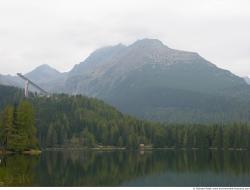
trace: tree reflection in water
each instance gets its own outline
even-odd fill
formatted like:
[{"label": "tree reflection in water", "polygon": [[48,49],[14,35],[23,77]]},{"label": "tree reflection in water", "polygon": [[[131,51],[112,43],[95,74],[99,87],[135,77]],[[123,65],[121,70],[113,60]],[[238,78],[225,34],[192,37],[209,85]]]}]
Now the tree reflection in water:
[{"label": "tree reflection in water", "polygon": [[[226,176],[233,176],[241,181],[242,186],[250,184],[244,184],[247,183],[240,178],[250,176],[250,161],[249,159],[250,153],[246,151],[174,151],[170,150],[166,151],[147,151],[143,152],[135,151],[112,151],[108,152],[94,151],[67,151],[48,151],[44,152],[39,156],[15,155],[9,155],[1,158],[0,169],[0,186],[119,186],[133,180],[144,177],[150,178],[150,176],[163,174],[166,172],[181,174],[185,173],[194,174],[199,173],[199,176],[206,172],[212,172],[216,178],[216,174],[223,174],[223,186],[225,181],[230,179]],[[187,175],[185,179],[191,180],[195,183],[196,178],[192,179],[191,175]],[[170,185],[166,179],[161,183],[165,186]],[[182,186],[181,181],[178,182],[181,184],[174,184],[177,186]],[[152,183],[147,185],[154,186],[154,180]],[[210,179],[208,181],[214,181]],[[208,185],[213,186],[213,184]]]}]

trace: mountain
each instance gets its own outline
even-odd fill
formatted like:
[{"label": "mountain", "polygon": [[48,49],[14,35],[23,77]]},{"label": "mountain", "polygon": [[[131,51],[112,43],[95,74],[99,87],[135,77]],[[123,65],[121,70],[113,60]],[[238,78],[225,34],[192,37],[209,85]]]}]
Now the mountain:
[{"label": "mountain", "polygon": [[[219,68],[199,55],[199,53],[173,49],[165,45],[160,41],[156,39],[141,39],[128,46],[120,44],[114,46],[104,47],[96,50],[85,60],[77,65],[67,73],[60,73],[46,66],[39,67],[27,75],[44,88],[53,92],[61,92],[69,94],[81,94],[101,99],[123,112],[145,119],[169,122],[189,122],[193,123],[246,121],[250,120],[249,112],[250,98],[250,86],[241,78],[233,74],[229,71]],[[47,71],[40,75],[41,71]],[[42,81],[44,75],[46,80]]]},{"label": "mountain", "polygon": [[28,78],[33,81],[40,86],[46,90],[51,92],[55,92],[59,91],[59,90],[64,83],[64,81],[67,75],[67,73],[61,73],[55,69],[46,64],[39,66],[32,71],[24,75]]},{"label": "mountain", "polygon": [[[203,58],[198,53],[171,49],[158,40],[152,39],[143,39],[136,42],[129,46],[118,45],[100,49],[94,52],[83,62],[73,68],[68,74],[63,91],[67,93],[82,94],[96,97],[102,99],[116,107],[121,111],[143,118],[154,120],[172,122],[198,122],[225,121],[244,120],[249,117],[245,114],[246,106],[249,102],[250,90],[243,79],[226,70],[221,69]],[[239,109],[237,108],[241,105],[241,112],[237,113]]]},{"label": "mountain", "polygon": [[35,81],[38,83],[43,83],[47,82],[51,80],[53,80],[59,77],[61,73],[55,69],[46,64],[39,66],[32,71],[24,75],[30,79],[30,80]]},{"label": "mountain", "polygon": [[[27,73],[23,76],[25,76],[46,90],[53,92],[56,92],[59,87],[64,84],[64,80],[67,74],[68,73],[61,73],[55,69],[50,66],[46,64],[42,65],[40,65],[30,72]],[[24,84],[24,81],[18,77],[17,76],[7,75],[0,75],[0,84],[9,86],[13,86],[23,88]],[[30,89],[31,91],[34,90],[32,87]]]},{"label": "mountain", "polygon": [[[85,61],[74,67],[72,71],[70,71],[65,86],[69,86],[69,89],[65,88],[67,93],[83,93],[91,96],[104,97],[112,95],[114,88],[124,87],[124,83],[135,86],[135,83],[141,80],[139,86],[143,85],[157,87],[164,87],[196,91],[202,93],[225,93],[231,88],[235,88],[245,84],[242,79],[225,70],[220,69],[200,56],[196,53],[171,49],[164,45],[159,40],[145,39],[144,40],[140,40],[127,47],[119,45],[100,49],[90,55]],[[196,80],[200,78],[203,80]]]},{"label": "mountain", "polygon": [[250,84],[250,77],[244,77],[244,81],[245,80],[247,84]]}]

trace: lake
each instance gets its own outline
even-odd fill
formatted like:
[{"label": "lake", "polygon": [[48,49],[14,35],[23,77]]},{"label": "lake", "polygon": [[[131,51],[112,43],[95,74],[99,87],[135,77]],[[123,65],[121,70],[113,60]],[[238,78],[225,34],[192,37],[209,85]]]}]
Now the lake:
[{"label": "lake", "polygon": [[188,151],[180,150],[179,151],[171,150],[139,151],[101,151],[65,150],[63,151],[44,151],[40,156],[16,155],[0,156],[0,186],[250,186],[250,152],[246,151],[210,151],[192,150]]}]

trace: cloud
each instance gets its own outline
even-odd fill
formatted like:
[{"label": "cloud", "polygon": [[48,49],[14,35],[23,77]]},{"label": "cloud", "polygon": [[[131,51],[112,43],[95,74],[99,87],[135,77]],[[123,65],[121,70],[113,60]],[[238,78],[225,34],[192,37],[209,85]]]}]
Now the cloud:
[{"label": "cloud", "polygon": [[138,0],[107,0],[103,1],[97,0],[88,0],[84,1],[80,0],[21,0],[4,0],[0,2],[0,73],[5,73],[28,72],[38,65],[46,63],[62,71],[70,70],[73,66],[81,61],[85,58],[95,49],[106,45],[111,45],[119,43],[129,44],[138,39],[145,38],[157,38],[163,41],[169,47],[197,52],[204,57],[220,67],[228,69],[237,74],[242,76],[250,74],[250,58],[249,54],[250,46],[250,1],[246,0]]}]

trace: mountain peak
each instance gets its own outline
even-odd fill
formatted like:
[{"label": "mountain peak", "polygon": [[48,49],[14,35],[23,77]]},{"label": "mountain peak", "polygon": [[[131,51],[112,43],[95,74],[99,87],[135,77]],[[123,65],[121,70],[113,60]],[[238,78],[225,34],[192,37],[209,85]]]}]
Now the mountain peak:
[{"label": "mountain peak", "polygon": [[50,66],[46,64],[42,64],[44,65],[41,65],[37,67],[33,70],[30,72],[24,75],[26,76],[30,79],[39,83],[40,82],[46,81],[46,80],[58,77],[60,74],[60,72]]},{"label": "mountain peak", "polygon": [[47,70],[45,71],[49,70],[53,70],[59,73],[59,71],[58,71],[47,64],[43,64],[35,68],[32,72],[36,70]]},{"label": "mountain peak", "polygon": [[45,74],[46,75],[47,73],[51,73],[49,74],[54,75],[52,74],[56,75],[61,73],[55,69],[47,64],[43,64],[39,66],[35,68],[35,69],[25,75],[35,75],[37,73],[41,74]]},{"label": "mountain peak", "polygon": [[155,39],[143,38],[145,39],[138,40],[131,45],[132,46],[148,46],[157,47],[161,47],[163,46],[168,47],[164,45],[160,40],[156,39]]}]

